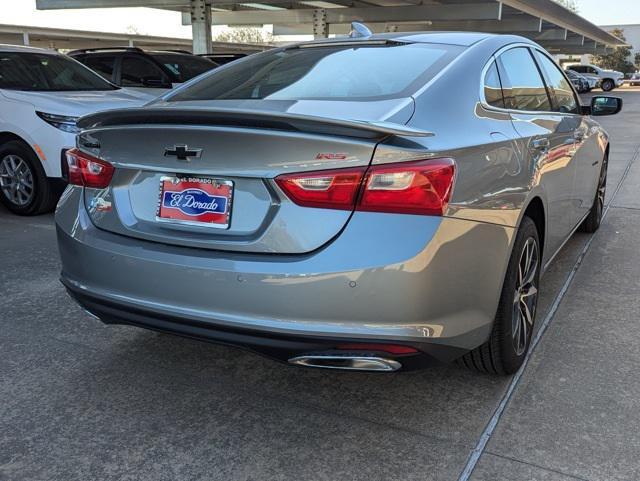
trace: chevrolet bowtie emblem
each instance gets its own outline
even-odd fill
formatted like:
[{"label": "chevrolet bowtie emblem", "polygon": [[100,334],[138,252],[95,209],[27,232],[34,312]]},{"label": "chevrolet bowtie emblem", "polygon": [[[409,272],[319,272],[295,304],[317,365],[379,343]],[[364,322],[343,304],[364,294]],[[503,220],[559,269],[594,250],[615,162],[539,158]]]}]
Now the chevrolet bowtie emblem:
[{"label": "chevrolet bowtie emblem", "polygon": [[191,157],[200,158],[202,153],[202,149],[190,149],[187,144],[183,144],[165,148],[164,156],[175,156],[179,160],[185,160],[189,161]]}]

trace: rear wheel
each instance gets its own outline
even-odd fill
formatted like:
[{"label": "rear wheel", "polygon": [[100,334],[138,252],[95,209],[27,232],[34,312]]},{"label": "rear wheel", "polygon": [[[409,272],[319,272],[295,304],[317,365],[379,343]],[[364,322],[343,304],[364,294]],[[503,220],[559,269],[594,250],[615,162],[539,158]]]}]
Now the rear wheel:
[{"label": "rear wheel", "polygon": [[58,198],[59,190],[47,178],[37,156],[25,143],[16,140],[8,142],[0,146],[0,201],[12,212],[19,215],[35,215],[50,211],[54,208]]},{"label": "rear wheel", "polygon": [[602,217],[604,210],[604,206],[606,191],[608,164],[608,156],[605,156],[603,161],[593,204],[589,213],[579,228],[580,231],[588,233],[593,233],[597,231],[601,223]]},{"label": "rear wheel", "polygon": [[614,89],[615,85],[614,81],[610,79],[606,79],[604,80],[603,81],[601,87],[603,91],[610,91]]},{"label": "rear wheel", "polygon": [[535,223],[528,217],[524,217],[517,234],[513,251],[509,263],[492,331],[489,340],[482,345],[466,354],[458,362],[471,369],[482,372],[502,375],[511,374],[517,371],[523,363],[531,341],[537,304],[541,256],[539,237]]}]

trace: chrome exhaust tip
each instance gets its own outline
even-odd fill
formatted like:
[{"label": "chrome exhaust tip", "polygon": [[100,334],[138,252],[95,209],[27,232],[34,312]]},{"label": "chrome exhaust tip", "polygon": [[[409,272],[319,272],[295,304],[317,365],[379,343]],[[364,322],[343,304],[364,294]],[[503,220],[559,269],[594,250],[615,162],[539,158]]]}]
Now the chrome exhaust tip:
[{"label": "chrome exhaust tip", "polygon": [[402,367],[401,363],[395,360],[372,356],[341,355],[331,354],[324,355],[320,354],[314,354],[312,355],[304,355],[295,357],[288,360],[289,363],[308,367],[313,367],[329,369],[364,371],[391,372],[396,371]]}]

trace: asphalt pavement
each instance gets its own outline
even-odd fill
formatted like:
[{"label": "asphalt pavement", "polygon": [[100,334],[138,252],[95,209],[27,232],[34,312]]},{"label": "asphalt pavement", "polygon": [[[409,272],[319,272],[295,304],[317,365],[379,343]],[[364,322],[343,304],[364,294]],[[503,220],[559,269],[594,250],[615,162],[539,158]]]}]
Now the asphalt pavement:
[{"label": "asphalt pavement", "polygon": [[391,374],[337,372],[290,367],[244,351],[123,326],[104,326],[77,307],[58,282],[59,265],[52,215],[21,219],[0,208],[0,480],[87,480],[372,481],[455,481],[465,477],[474,481],[605,481],[640,480],[640,203],[640,90],[625,88],[615,92],[626,101],[621,115],[601,119],[612,141],[606,217],[597,235],[575,234],[543,279],[537,323],[549,322],[526,367],[518,380],[475,374],[455,366],[439,366],[420,371]]}]

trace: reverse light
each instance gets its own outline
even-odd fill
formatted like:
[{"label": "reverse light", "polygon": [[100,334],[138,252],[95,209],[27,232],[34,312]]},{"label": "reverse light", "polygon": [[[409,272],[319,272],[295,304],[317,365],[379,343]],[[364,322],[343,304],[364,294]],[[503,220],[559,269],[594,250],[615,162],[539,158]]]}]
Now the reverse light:
[{"label": "reverse light", "polygon": [[277,183],[292,201],[300,206],[348,210],[425,215],[443,215],[449,201],[455,177],[455,162],[448,158],[442,158],[365,167],[331,170],[282,175],[275,179]]},{"label": "reverse light", "polygon": [[356,168],[331,170],[287,175],[283,175],[276,178],[276,182],[292,201],[301,206],[332,209],[352,210],[357,198],[358,191],[365,173],[366,167]]},{"label": "reverse light", "polygon": [[78,117],[59,115],[36,111],[36,115],[46,122],[55,127],[63,131],[70,133],[77,133],[81,130],[76,126]]},{"label": "reverse light", "polygon": [[83,186],[93,188],[104,188],[108,187],[112,179],[115,169],[111,164],[79,150],[76,148],[66,151],[67,164],[68,166],[68,184]]},{"label": "reverse light", "polygon": [[455,164],[453,160],[448,158],[373,166],[367,171],[361,195],[356,209],[360,211],[384,212],[425,215],[443,215],[451,195],[455,174]]}]

